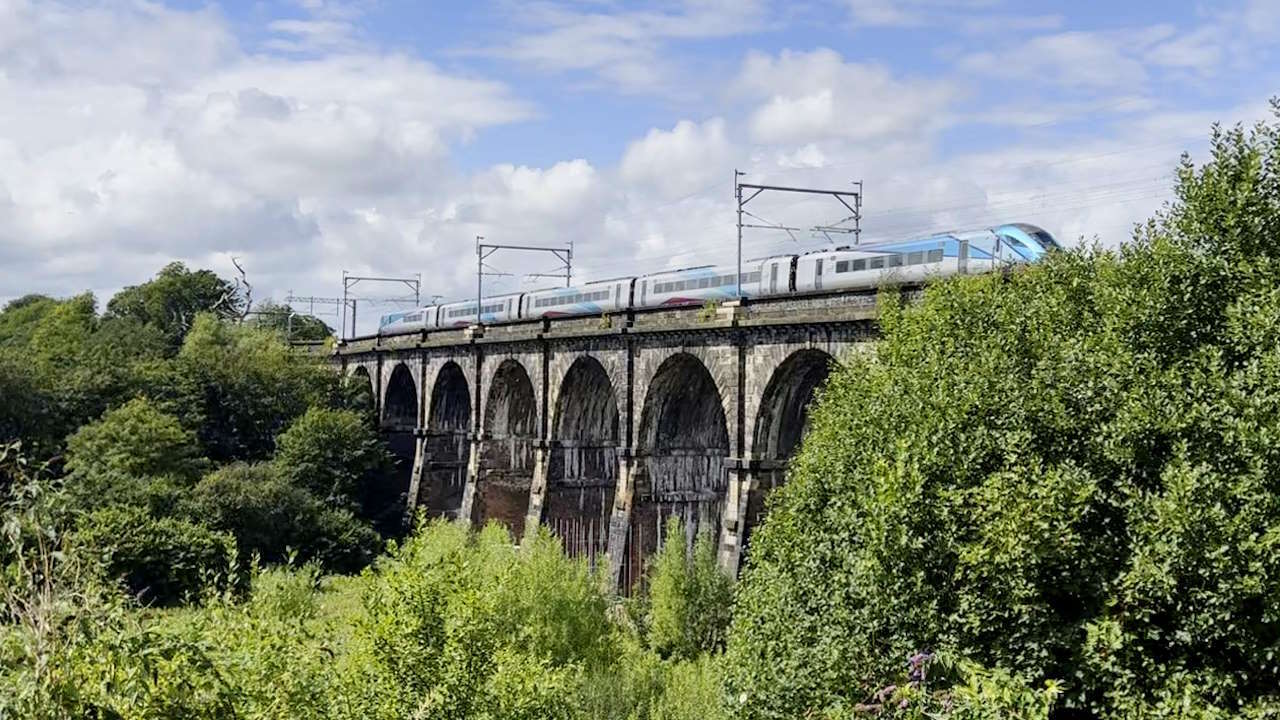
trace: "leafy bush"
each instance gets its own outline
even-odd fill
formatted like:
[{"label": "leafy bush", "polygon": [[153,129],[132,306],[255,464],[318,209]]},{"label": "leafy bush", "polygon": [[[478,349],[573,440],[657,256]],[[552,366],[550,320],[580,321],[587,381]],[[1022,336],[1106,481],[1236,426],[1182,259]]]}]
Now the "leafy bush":
[{"label": "leafy bush", "polygon": [[138,398],[106,414],[98,420],[82,427],[68,439],[67,470],[73,474],[84,477],[95,474],[110,473],[141,478],[166,477],[193,482],[208,463],[199,456],[195,435],[182,427],[177,418],[163,412],[150,400]]},{"label": "leafy bush", "polygon": [[273,331],[248,325],[233,325],[206,314],[197,316],[174,360],[151,365],[147,381],[147,392],[167,411],[181,419],[184,426],[194,429],[204,454],[216,462],[265,460],[274,452],[276,437],[310,406],[322,404],[334,396],[337,380],[333,371],[314,362],[302,362]]},{"label": "leafy bush", "polygon": [[257,555],[263,562],[278,563],[292,558],[300,562],[316,561],[327,570],[341,572],[357,570],[368,564],[380,549],[381,540],[371,528],[343,508],[333,508],[304,489],[280,478],[274,466],[267,464],[250,465],[234,464],[220,469],[201,480],[182,502],[183,513],[192,520],[234,536],[242,561]]},{"label": "leafy bush", "polygon": [[366,589],[365,612],[353,639],[357,649],[348,660],[348,693],[356,717],[571,717],[584,669],[613,664],[612,629],[605,615],[606,601],[583,564],[564,558],[558,542],[543,530],[533,531],[519,549],[512,547],[506,531],[495,524],[473,537],[455,524],[430,523],[378,565]]},{"label": "leafy bush", "polygon": [[357,412],[313,407],[290,425],[278,439],[274,463],[283,477],[329,502],[355,506],[391,469],[391,458],[385,444],[374,429]]},{"label": "leafy bush", "polygon": [[168,605],[199,596],[209,588],[225,587],[237,581],[235,544],[231,536],[176,518],[154,518],[141,508],[115,505],[92,512],[78,520],[70,542],[77,551],[101,560],[107,578],[121,583],[135,599],[145,604]]},{"label": "leafy bush", "polygon": [[1002,667],[1027,688],[1056,677],[1069,681],[1063,703],[1107,717],[1176,717],[1193,707],[1203,714],[1280,711],[1280,491],[1280,342],[1280,126],[1214,133],[1212,160],[1202,168],[1182,165],[1175,204],[1118,251],[1084,250],[1060,253],[1025,271],[935,283],[915,307],[882,302],[883,342],[832,374],[787,485],[773,495],[769,518],[753,538],[751,562],[741,581],[729,646],[730,690],[750,698],[741,715],[748,718],[791,717],[858,702],[895,675],[896,661],[922,647],[945,648],[987,667]]},{"label": "leafy bush", "polygon": [[704,531],[698,533],[691,554],[685,539],[685,533],[679,517],[673,516],[667,520],[666,541],[653,559],[648,578],[649,615],[648,624],[649,645],[661,656],[692,659],[705,652],[716,652],[722,649],[729,620],[732,601],[733,582],[717,565],[715,544],[710,534]]}]

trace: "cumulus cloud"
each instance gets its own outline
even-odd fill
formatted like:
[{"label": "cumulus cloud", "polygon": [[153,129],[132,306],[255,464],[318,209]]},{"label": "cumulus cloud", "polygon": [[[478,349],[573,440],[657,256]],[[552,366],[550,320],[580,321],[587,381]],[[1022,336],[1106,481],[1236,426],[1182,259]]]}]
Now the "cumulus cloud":
[{"label": "cumulus cloud", "polygon": [[[487,129],[557,112],[553,95],[539,108],[512,86],[374,46],[360,35],[362,5],[302,0],[288,18],[265,19],[263,45],[247,51],[216,7],[187,12],[149,4],[80,5],[0,0],[0,293],[109,291],[137,282],[173,258],[230,273],[230,257],[241,257],[261,294],[332,294],[341,270],[378,275],[424,273],[424,292],[454,297],[473,293],[476,234],[495,242],[559,246],[574,241],[576,278],[593,278],[732,259],[736,244],[732,169],[743,169],[746,182],[843,188],[865,180],[864,237],[889,237],[1010,220],[1038,221],[1068,240],[1097,233],[1112,243],[1166,198],[1176,154],[1215,121],[1260,118],[1262,106],[1175,113],[1153,86],[1167,72],[1194,72],[1244,61],[1237,49],[1222,50],[1217,34],[1250,22],[1249,43],[1256,48],[1274,16],[1254,0],[1192,28],[1150,25],[1123,32],[1057,31],[1053,19],[1009,16],[1003,3],[961,0],[841,4],[861,25],[912,27],[950,23],[960,30],[945,69],[925,76],[826,48],[719,54],[730,81],[722,92],[707,92],[707,63],[681,56],[680,47],[769,29],[779,13],[762,1],[680,0],[651,10],[562,3],[521,4],[509,41],[448,57],[452,64],[507,58],[548,74],[556,91],[594,77],[602,100],[642,92],[655,120],[624,136],[605,112],[594,155],[572,137],[537,164],[516,156],[459,164],[459,148],[487,140]],[[848,215],[831,200],[762,195],[749,208],[761,221],[801,227],[790,234],[753,229],[744,237],[747,257],[849,240],[806,230]],[[490,262],[514,277],[485,279],[492,291],[527,289],[521,274],[554,268],[548,257],[499,253]],[[1017,18],[1026,32],[1016,45],[964,41],[962,24],[998,17]],[[977,128],[990,143],[967,149],[952,136]]]},{"label": "cumulus cloud", "polygon": [[141,279],[171,258],[214,263],[225,273],[232,255],[242,257],[260,286],[281,292],[300,278],[366,264],[365,253],[397,248],[418,234],[422,219],[408,217],[442,193],[453,178],[448,149],[482,128],[526,118],[531,110],[500,83],[452,75],[418,59],[356,49],[313,58],[249,55],[239,46],[217,10],[180,11],[147,4],[113,4],[89,7],[12,0],[0,6],[0,178],[6,212],[0,239],[9,260],[0,271],[0,284],[13,293],[40,290],[67,294],[90,286],[103,293]]},{"label": "cumulus cloud", "polygon": [[666,8],[622,11],[604,5],[585,9],[579,4],[555,2],[526,3],[513,7],[513,36],[504,44],[466,50],[463,54],[480,55],[512,61],[544,71],[557,73],[582,72],[613,90],[634,93],[647,92],[684,93],[689,77],[680,77],[679,66],[668,57],[671,42],[726,37],[759,31],[768,26],[771,12],[767,0],[679,0]]},{"label": "cumulus cloud", "polygon": [[651,189],[657,197],[668,199],[685,196],[699,191],[723,177],[725,169],[731,167],[734,160],[735,151],[726,134],[725,121],[721,118],[714,118],[701,123],[682,120],[670,130],[650,129],[644,137],[629,144],[621,159],[620,170],[622,179],[634,186]]},{"label": "cumulus cloud", "polygon": [[735,86],[747,97],[766,99],[751,114],[750,126],[753,139],[762,143],[801,143],[830,138],[844,138],[863,141],[918,134],[930,128],[936,128],[942,119],[939,113],[955,99],[955,85],[940,80],[896,78],[887,68],[876,64],[848,62],[832,49],[818,49],[810,52],[785,51],[776,56],[753,53],[746,60]]}]

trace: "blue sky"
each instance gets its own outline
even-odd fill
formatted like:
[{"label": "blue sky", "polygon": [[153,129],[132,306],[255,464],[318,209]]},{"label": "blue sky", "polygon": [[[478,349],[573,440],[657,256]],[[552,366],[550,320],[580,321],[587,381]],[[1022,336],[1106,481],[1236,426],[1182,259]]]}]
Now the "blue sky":
[{"label": "blue sky", "polygon": [[[473,281],[475,235],[501,242],[575,244],[580,278],[731,259],[733,239],[732,170],[745,169],[748,181],[841,187],[866,181],[865,237],[890,237],[1018,220],[1041,224],[1070,244],[1084,238],[1114,245],[1169,198],[1169,175],[1181,151],[1201,152],[1210,123],[1261,120],[1280,77],[1274,49],[1280,36],[1280,2],[1267,1],[1077,3],[1000,0],[678,0],[643,4],[608,0],[456,3],[381,0],[193,3],[0,0],[0,298],[40,291],[63,295],[91,289],[104,301],[118,287],[143,280],[172,257],[229,273],[233,257],[246,266],[259,296],[338,293],[340,273],[421,273],[431,294],[466,295]],[[766,219],[808,227],[839,215],[829,204],[766,201],[756,209]],[[826,237],[749,234],[748,254],[815,248]],[[521,273],[542,268],[531,258],[496,257],[493,263],[513,276],[491,282],[495,290],[527,289]]]}]

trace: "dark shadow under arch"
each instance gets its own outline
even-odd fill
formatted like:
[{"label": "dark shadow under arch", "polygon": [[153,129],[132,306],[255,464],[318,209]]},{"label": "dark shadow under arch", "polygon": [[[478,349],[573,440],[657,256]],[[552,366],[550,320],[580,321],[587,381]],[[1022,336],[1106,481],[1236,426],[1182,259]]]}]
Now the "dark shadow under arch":
[{"label": "dark shadow under arch", "polygon": [[699,359],[687,353],[676,353],[660,365],[647,391],[640,418],[631,517],[621,578],[622,589],[627,592],[641,580],[647,560],[663,541],[666,518],[675,514],[682,518],[686,534],[684,541],[691,545],[697,532],[704,531],[716,538],[727,484],[724,461],[730,450],[729,438],[721,395],[711,374]]},{"label": "dark shadow under arch", "polygon": [[572,557],[586,557],[592,565],[607,549],[608,531],[616,486],[620,420],[616,395],[605,368],[594,357],[582,356],[573,362],[563,379],[555,407],[548,472],[548,483],[542,521],[561,539],[567,553]]},{"label": "dark shadow under arch", "polygon": [[416,428],[418,419],[418,390],[410,369],[403,363],[397,363],[393,369],[388,383],[383,404],[383,426],[388,429],[411,431]]},{"label": "dark shadow under arch", "polygon": [[528,508],[538,427],[537,405],[534,387],[526,370],[518,361],[507,359],[502,362],[494,373],[484,407],[485,419],[479,473],[472,503],[472,521],[479,526],[494,519],[505,525],[517,541],[522,537]]},{"label": "dark shadow under arch", "polygon": [[472,407],[470,387],[460,366],[455,362],[449,360],[439,371],[434,382],[428,407],[424,454],[423,480],[419,492],[419,504],[429,517],[458,518],[467,478],[472,420]]}]

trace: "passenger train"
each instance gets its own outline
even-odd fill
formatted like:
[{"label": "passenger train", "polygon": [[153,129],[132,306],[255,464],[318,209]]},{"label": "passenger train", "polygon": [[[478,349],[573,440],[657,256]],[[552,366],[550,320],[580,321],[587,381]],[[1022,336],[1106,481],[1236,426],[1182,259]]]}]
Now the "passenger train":
[{"label": "passenger train", "polygon": [[[779,255],[742,263],[741,289],[743,297],[755,298],[874,289],[884,284],[908,284],[955,274],[988,272],[1007,265],[1033,263],[1060,245],[1048,232],[1031,224],[1014,223],[983,230],[945,233],[909,240],[836,247],[795,255]],[[475,300],[435,305],[382,316],[378,335],[393,335],[424,330],[465,327],[478,322],[488,325],[549,318],[599,315],[623,311],[699,304],[737,299],[736,266],[723,265],[694,267],[590,282],[582,285],[483,298],[478,316]]]}]

